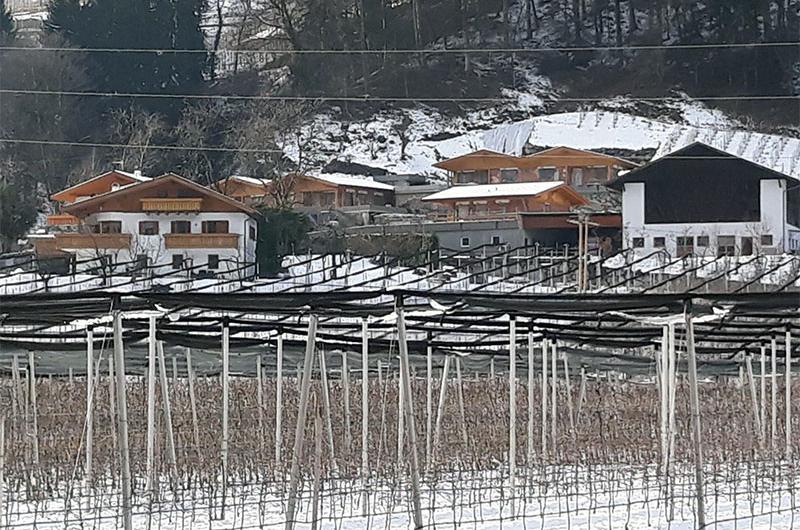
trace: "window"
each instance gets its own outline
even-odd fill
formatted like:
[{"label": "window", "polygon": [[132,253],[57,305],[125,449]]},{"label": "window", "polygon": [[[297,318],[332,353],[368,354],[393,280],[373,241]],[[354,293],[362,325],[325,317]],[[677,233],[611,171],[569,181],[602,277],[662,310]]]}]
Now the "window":
[{"label": "window", "polygon": [[176,234],[186,234],[191,233],[191,221],[171,221],[171,233]]},{"label": "window", "polygon": [[753,237],[741,237],[741,255],[748,256],[753,254]]},{"label": "window", "polygon": [[136,256],[135,262],[134,264],[135,270],[143,270],[147,268],[148,263],[148,259],[147,255],[146,255],[141,254]]},{"label": "window", "polygon": [[539,180],[544,181],[552,181],[557,180],[557,168],[553,167],[541,167],[537,169]]},{"label": "window", "polygon": [[489,176],[487,170],[481,170],[479,171],[463,171],[456,174],[456,183],[465,184],[489,184]]},{"label": "window", "polygon": [[708,247],[709,245],[709,236],[697,236],[696,246],[700,247]]},{"label": "window", "polygon": [[139,221],[139,235],[159,235],[159,225],[158,221]]},{"label": "window", "polygon": [[218,269],[219,265],[219,255],[213,254],[209,254],[208,259],[208,269]]},{"label": "window", "polygon": [[203,221],[201,228],[203,233],[220,234],[229,232],[229,224],[227,220],[212,220],[208,221]]},{"label": "window", "polygon": [[603,183],[608,181],[608,168],[605,166],[596,166],[584,168],[584,181],[586,184],[595,183]]},{"label": "window", "polygon": [[494,245],[500,245],[501,243],[501,236],[497,235],[493,235],[491,239],[491,244]]},{"label": "window", "polygon": [[681,237],[677,237],[676,241],[677,243],[677,256],[681,257],[692,254],[694,251],[694,237],[688,236]]},{"label": "window", "polygon": [[518,169],[514,168],[508,169],[501,169],[500,171],[501,183],[510,183],[517,182],[518,178]]},{"label": "window", "polygon": [[571,168],[570,171],[571,176],[570,179],[570,185],[575,186],[583,186],[583,168]]},{"label": "window", "polygon": [[470,238],[468,237],[462,237],[460,243],[462,248],[469,248],[470,246]]},{"label": "window", "polygon": [[735,246],[735,236],[717,236],[717,256],[734,256],[736,251]]},{"label": "window", "polygon": [[653,240],[653,246],[656,248],[664,248],[665,246],[665,237],[654,237]]},{"label": "window", "polygon": [[174,269],[178,269],[182,268],[183,264],[183,255],[179,254],[174,254],[176,255],[172,255],[172,268]]},{"label": "window", "polygon": [[250,226],[249,227],[249,239],[255,241],[257,237],[256,227],[252,225]]},{"label": "window", "polygon": [[761,245],[764,246],[772,246],[773,244],[773,236],[770,234],[765,234],[761,235]]},{"label": "window", "polygon": [[644,246],[644,238],[642,237],[636,237],[632,238],[632,246],[635,248],[643,248]]},{"label": "window", "polygon": [[100,233],[105,234],[117,234],[121,233],[121,221],[100,221],[99,226]]}]

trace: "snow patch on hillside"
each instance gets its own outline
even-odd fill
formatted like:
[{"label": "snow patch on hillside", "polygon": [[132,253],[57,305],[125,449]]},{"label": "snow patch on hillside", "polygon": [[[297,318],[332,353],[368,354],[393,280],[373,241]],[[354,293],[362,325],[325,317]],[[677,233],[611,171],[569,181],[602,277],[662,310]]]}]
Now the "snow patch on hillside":
[{"label": "snow patch on hillside", "polygon": [[[659,118],[645,117],[635,114],[629,101],[620,98],[602,103],[604,109],[539,115],[515,122],[502,119],[503,109],[499,107],[470,111],[459,117],[447,117],[434,109],[422,106],[412,109],[388,109],[378,112],[369,120],[347,121],[339,119],[336,109],[318,115],[304,128],[303,135],[308,139],[301,157],[319,168],[334,159],[383,169],[398,174],[421,174],[444,178],[444,173],[432,166],[437,162],[483,148],[520,155],[527,144],[541,146],[568,146],[585,149],[621,149],[632,150],[655,149],[657,158],[696,141],[702,142],[773,169],[800,178],[800,138],[753,132],[723,113],[696,102],[682,101],[662,105],[664,116]],[[547,90],[552,90],[546,80],[531,77],[528,83],[538,83],[536,93],[529,95],[530,111],[545,99]],[[285,151],[295,161],[300,155],[299,148],[292,146]],[[406,141],[404,154],[401,146]]]}]

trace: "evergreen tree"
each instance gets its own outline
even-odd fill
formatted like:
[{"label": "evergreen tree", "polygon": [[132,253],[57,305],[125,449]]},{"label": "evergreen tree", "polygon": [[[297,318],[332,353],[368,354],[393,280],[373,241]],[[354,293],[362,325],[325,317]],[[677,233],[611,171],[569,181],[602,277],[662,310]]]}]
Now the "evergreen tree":
[{"label": "evergreen tree", "polygon": [[[210,64],[200,24],[205,0],[153,0],[149,2],[138,0],[96,0],[86,3],[79,0],[54,0],[50,7],[48,30],[59,33],[79,47],[121,50],[117,52],[92,52],[94,89],[102,92],[144,94],[188,94],[196,92],[201,86]],[[137,104],[176,118],[183,104],[179,99],[136,98]],[[131,104],[118,96],[112,103],[116,106]],[[164,52],[156,53],[151,50],[192,50],[179,53]],[[139,52],[131,50],[148,50]]]}]

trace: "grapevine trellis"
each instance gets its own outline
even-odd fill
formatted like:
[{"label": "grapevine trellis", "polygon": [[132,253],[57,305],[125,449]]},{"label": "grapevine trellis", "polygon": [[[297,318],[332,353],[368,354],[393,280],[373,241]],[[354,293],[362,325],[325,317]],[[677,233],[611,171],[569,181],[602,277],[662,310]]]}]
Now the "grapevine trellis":
[{"label": "grapevine trellis", "polygon": [[[588,293],[567,287],[581,257],[511,252],[504,256],[448,255],[446,263],[418,271],[410,282],[407,268],[387,266],[384,259],[354,270],[348,280],[310,267],[311,282],[275,281],[268,292],[252,292],[242,279],[231,292],[126,290],[44,291],[0,297],[0,367],[7,376],[0,383],[5,402],[0,430],[1,521],[20,520],[22,503],[35,503],[42,519],[97,521],[107,518],[131,528],[145,506],[149,523],[159,510],[172,514],[201,506],[215,517],[259,504],[258,526],[308,524],[405,513],[405,523],[417,528],[441,522],[443,509],[459,524],[523,517],[592,517],[599,501],[611,516],[637,502],[658,504],[666,521],[688,515],[700,525],[727,517],[764,517],[794,510],[798,438],[795,369],[800,312],[795,263],[788,257],[743,274],[759,257],[731,263],[720,258],[699,263],[658,257],[660,264],[639,270],[631,257],[610,278],[597,257],[589,271]],[[59,511],[44,503],[55,491],[65,498]],[[766,495],[777,498],[778,508],[756,508]],[[749,501],[748,514],[735,512],[736,499]],[[558,497],[559,514],[549,512],[547,497]],[[341,257],[326,268],[334,270],[355,259]],[[377,279],[362,271],[370,266],[381,272]],[[784,267],[777,282],[761,282]],[[721,500],[734,498],[732,516]],[[460,272],[442,278],[443,265]],[[583,498],[592,500],[594,512],[580,505]],[[437,281],[420,290],[420,277]],[[726,279],[728,292],[711,291]]]}]

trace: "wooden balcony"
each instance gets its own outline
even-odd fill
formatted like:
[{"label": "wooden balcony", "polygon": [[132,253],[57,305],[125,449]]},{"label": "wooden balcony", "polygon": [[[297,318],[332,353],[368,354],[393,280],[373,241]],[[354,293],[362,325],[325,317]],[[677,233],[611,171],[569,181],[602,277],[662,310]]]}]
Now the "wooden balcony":
[{"label": "wooden balcony", "polygon": [[93,234],[71,233],[56,234],[56,244],[58,248],[63,249],[125,249],[130,248],[131,238],[131,234]]},{"label": "wooden balcony", "polygon": [[151,212],[197,212],[201,210],[202,204],[202,198],[140,198],[142,211]]},{"label": "wooden balcony", "polygon": [[199,234],[164,234],[165,249],[200,249],[204,248],[223,249],[234,249],[238,248],[239,235],[227,233],[214,234],[210,233],[203,233]]},{"label": "wooden balcony", "polygon": [[47,224],[50,226],[77,226],[79,222],[78,218],[69,214],[53,214],[47,216]]}]

